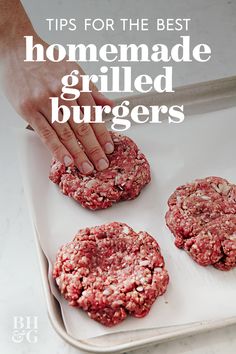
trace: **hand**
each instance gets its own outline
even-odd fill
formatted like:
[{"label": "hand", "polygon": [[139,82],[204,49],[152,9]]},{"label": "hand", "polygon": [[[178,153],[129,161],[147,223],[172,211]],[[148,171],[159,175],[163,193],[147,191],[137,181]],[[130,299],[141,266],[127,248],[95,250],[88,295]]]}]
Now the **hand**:
[{"label": "hand", "polygon": [[[16,43],[10,43],[1,59],[3,83],[4,89],[9,100],[15,109],[30,125],[38,134],[43,142],[51,152],[53,156],[67,166],[75,164],[83,174],[87,174],[91,173],[95,167],[99,171],[106,169],[109,164],[106,154],[112,153],[114,149],[113,143],[109,133],[104,124],[98,123],[87,124],[83,123],[75,124],[71,118],[68,122],[62,124],[55,122],[51,124],[51,109],[49,97],[53,97],[60,96],[62,86],[61,82],[61,78],[76,69],[83,73],[82,69],[75,63],[70,63],[65,61],[57,63],[46,61],[42,63],[34,62],[24,62],[25,54],[25,45],[24,38],[20,37]],[[93,106],[97,104],[102,105],[113,105],[112,101],[106,98],[98,92],[95,86],[91,86],[92,93],[82,93],[76,102],[67,101],[62,103],[69,105],[88,105]],[[34,33],[34,42],[43,44],[46,49],[48,44],[44,42]],[[79,146],[78,141],[82,144],[83,149]]]}]

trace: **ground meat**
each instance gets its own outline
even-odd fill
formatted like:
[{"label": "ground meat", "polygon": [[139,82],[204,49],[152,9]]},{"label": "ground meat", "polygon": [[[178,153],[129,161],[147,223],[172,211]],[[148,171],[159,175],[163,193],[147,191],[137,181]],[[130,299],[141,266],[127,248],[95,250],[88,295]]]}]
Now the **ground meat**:
[{"label": "ground meat", "polygon": [[150,173],[150,167],[148,162],[144,155],[140,151],[134,142],[129,138],[115,133],[111,133],[114,143],[115,148],[113,153],[107,156],[110,163],[109,168],[100,172],[96,171],[89,176],[82,175],[76,167],[66,167],[58,161],[53,160],[49,177],[54,183],[58,184],[63,193],[73,198],[84,207],[94,210],[99,209],[103,209],[109,207],[114,203],[123,200],[128,200],[136,198],[144,186],[149,183],[151,178]]},{"label": "ground meat", "polygon": [[208,223],[198,235],[187,240],[185,243],[184,247],[189,253],[192,257],[197,262],[202,265],[214,264],[215,267],[222,269],[224,268],[225,270],[230,269],[236,265],[236,215],[229,215],[220,216],[221,217]]},{"label": "ground meat", "polygon": [[113,222],[105,225],[79,230],[73,241],[61,247],[58,253],[54,266],[53,275],[60,290],[71,306],[76,306],[87,312],[90,317],[106,326],[113,326],[124,320],[128,314],[137,317],[144,317],[149,311],[156,298],[165,292],[168,284],[169,278],[164,266],[164,261],[157,243],[147,232],[136,232],[124,223]]},{"label": "ground meat", "polygon": [[236,230],[236,185],[230,184],[227,180],[217,177],[208,177],[177,188],[168,200],[169,209],[166,215],[166,224],[175,236],[175,243],[177,247],[185,249],[192,257],[195,261],[204,266],[212,264],[217,268],[223,270],[228,270],[236,266],[235,251],[236,244],[234,234]]}]

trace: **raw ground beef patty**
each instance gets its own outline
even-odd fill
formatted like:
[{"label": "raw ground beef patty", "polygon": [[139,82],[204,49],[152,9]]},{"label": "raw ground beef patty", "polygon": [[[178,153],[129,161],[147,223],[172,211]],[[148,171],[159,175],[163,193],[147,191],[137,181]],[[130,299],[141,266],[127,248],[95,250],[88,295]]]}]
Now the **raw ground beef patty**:
[{"label": "raw ground beef patty", "polygon": [[166,215],[166,224],[175,236],[175,243],[177,247],[185,249],[195,261],[201,265],[206,266],[211,264],[215,267],[222,270],[229,270],[236,266],[236,186],[219,177],[208,177],[204,179],[199,179],[189,184],[178,187],[168,200],[169,209]]},{"label": "raw ground beef patty", "polygon": [[130,138],[111,132],[115,148],[113,153],[107,156],[110,163],[109,168],[100,172],[95,171],[94,173],[88,176],[82,175],[76,167],[68,167],[53,159],[49,178],[55,183],[58,184],[63,193],[73,198],[77,201],[84,207],[94,210],[99,209],[103,209],[109,207],[114,203],[123,200],[128,200],[136,198],[144,186],[149,183],[151,178],[150,173],[150,167],[148,162],[144,155],[139,150],[136,144]]},{"label": "raw ground beef patty", "polygon": [[53,275],[60,290],[70,305],[79,307],[88,313],[89,317],[107,326],[113,326],[124,320],[129,314],[135,317],[144,317],[149,311],[156,298],[165,292],[168,284],[169,278],[164,266],[164,261],[157,242],[146,232],[136,232],[124,223],[113,222],[108,224],[80,230],[72,241],[61,247],[58,252],[54,266]]}]

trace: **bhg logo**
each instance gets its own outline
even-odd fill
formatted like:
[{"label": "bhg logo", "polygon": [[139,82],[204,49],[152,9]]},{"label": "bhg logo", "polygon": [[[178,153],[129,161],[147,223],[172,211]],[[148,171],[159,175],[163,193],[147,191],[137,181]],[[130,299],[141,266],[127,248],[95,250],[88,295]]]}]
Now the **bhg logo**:
[{"label": "bhg logo", "polygon": [[13,319],[13,326],[12,341],[15,343],[21,343],[24,341],[31,343],[37,343],[38,339],[37,335],[38,331],[38,317],[36,316],[14,316]]}]

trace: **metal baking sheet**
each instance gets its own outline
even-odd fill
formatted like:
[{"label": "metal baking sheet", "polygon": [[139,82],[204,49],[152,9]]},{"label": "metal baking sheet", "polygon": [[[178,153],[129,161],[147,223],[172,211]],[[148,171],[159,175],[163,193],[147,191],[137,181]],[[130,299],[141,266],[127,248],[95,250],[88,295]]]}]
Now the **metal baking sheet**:
[{"label": "metal baking sheet", "polygon": [[[76,347],[90,352],[99,353],[116,353],[171,339],[212,329],[236,323],[236,317],[228,318],[223,320],[211,321],[203,321],[186,325],[147,330],[142,330],[124,333],[106,335],[96,338],[80,341],[76,340],[67,334],[60,311],[60,307],[51,292],[48,280],[48,265],[47,260],[42,250],[38,240],[37,232],[35,231],[41,268],[49,315],[52,323],[57,332],[67,341]],[[159,103],[168,105],[179,104],[185,104],[185,113],[193,118],[195,114],[203,114],[207,112],[215,111],[235,107],[236,103],[236,77],[219,80],[178,88],[175,93],[169,94],[159,95],[155,93],[128,98],[132,105],[143,104],[148,106]]]}]

